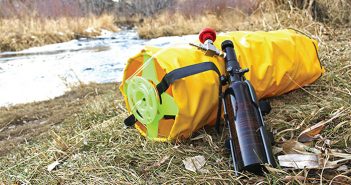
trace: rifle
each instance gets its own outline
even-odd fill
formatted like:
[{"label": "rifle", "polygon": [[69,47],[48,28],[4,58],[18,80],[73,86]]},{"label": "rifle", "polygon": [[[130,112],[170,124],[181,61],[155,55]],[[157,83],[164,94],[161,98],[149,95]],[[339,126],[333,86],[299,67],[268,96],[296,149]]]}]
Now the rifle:
[{"label": "rifle", "polygon": [[[202,44],[190,44],[204,51],[206,55],[211,56],[217,55],[224,58],[226,70],[226,75],[220,77],[222,86],[228,85],[224,93],[220,93],[219,103],[223,106],[225,123],[229,132],[228,146],[230,150],[230,154],[232,158],[232,162],[236,176],[241,170],[246,170],[258,174],[262,174],[264,168],[263,164],[267,163],[272,166],[276,166],[276,163],[273,157],[271,143],[262,116],[262,112],[253,87],[249,81],[245,79],[244,74],[250,70],[248,69],[241,69],[236,56],[233,42],[229,40],[222,42],[221,47],[222,51],[219,51],[213,44],[216,38],[216,33],[213,29],[205,28],[199,33],[199,39]],[[218,132],[219,130],[219,120],[218,118],[216,125]],[[219,118],[221,114],[220,111],[222,106],[219,106]]]}]

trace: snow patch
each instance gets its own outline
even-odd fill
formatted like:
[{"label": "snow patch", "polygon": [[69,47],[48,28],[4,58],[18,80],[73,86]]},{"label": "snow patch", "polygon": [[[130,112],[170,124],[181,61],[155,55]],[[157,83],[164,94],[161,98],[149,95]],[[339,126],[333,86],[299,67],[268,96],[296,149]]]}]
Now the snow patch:
[{"label": "snow patch", "polygon": [[125,30],[115,33],[105,30],[101,36],[94,39],[88,39],[72,40],[67,42],[32,48],[18,52],[6,52],[0,53],[0,106],[6,106],[37,101],[47,100],[64,94],[71,86],[81,82],[85,83],[94,82],[100,83],[121,81],[123,76],[123,70],[128,59],[136,54],[146,45],[165,47],[182,43],[188,43],[197,40],[197,36],[193,35],[178,37],[162,37],[150,40],[144,40],[140,39],[135,31],[131,30]]}]

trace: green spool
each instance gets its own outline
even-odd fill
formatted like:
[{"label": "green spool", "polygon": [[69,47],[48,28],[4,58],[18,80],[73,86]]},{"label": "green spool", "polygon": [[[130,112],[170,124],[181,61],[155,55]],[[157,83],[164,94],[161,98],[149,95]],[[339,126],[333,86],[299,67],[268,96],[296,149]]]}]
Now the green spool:
[{"label": "green spool", "polygon": [[130,79],[126,80],[125,86],[125,90],[130,108],[132,113],[138,121],[145,125],[147,129],[147,136],[150,140],[158,137],[158,133],[159,121],[166,115],[171,115],[175,116],[179,113],[178,107],[173,97],[166,93],[166,92],[161,94],[162,104],[160,104],[159,97],[154,85],[159,83],[157,76],[155,65],[153,58],[150,58],[149,55],[144,55],[144,63],[142,67],[142,75],[138,76],[134,75]]},{"label": "green spool", "polygon": [[134,115],[137,120],[147,125],[148,124],[152,122],[155,118],[157,113],[158,106],[157,105],[157,98],[155,90],[150,82],[144,78],[138,76],[134,76],[136,77],[131,78],[128,84],[127,90],[128,100],[129,106],[130,104],[132,114]]}]

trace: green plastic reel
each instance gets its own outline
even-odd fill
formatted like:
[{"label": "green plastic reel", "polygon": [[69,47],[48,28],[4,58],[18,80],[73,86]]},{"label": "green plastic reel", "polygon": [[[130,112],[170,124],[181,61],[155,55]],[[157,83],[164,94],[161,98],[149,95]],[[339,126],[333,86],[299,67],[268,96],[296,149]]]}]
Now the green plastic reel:
[{"label": "green plastic reel", "polygon": [[160,104],[159,97],[154,85],[159,83],[155,66],[154,60],[147,55],[144,55],[144,63],[141,76],[134,76],[127,80],[126,80],[124,89],[127,96],[128,102],[132,113],[138,121],[145,125],[147,129],[147,138],[152,139],[157,138],[158,134],[159,121],[166,115],[176,116],[179,112],[178,107],[173,97],[165,92],[161,94],[162,104]]}]

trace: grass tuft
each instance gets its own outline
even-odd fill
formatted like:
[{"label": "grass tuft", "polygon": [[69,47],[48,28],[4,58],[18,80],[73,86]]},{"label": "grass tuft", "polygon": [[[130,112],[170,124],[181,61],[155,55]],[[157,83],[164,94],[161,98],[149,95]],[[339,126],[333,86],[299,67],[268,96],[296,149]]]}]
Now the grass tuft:
[{"label": "grass tuft", "polygon": [[0,51],[13,51],[22,50],[31,47],[67,41],[82,37],[90,37],[97,36],[101,34],[102,29],[113,31],[117,31],[118,29],[114,22],[114,17],[110,15],[104,15],[100,16],[80,17],[64,17],[52,19],[32,16],[17,18],[4,18],[0,19]]}]

